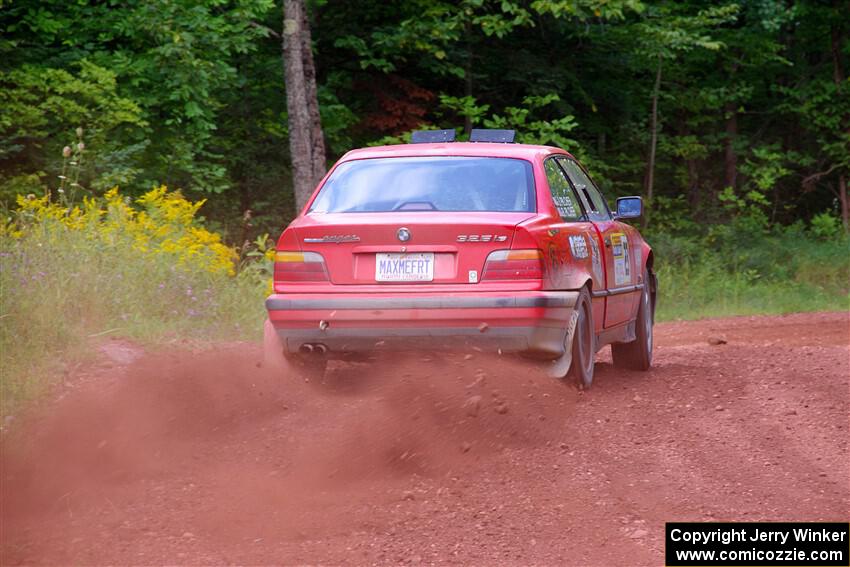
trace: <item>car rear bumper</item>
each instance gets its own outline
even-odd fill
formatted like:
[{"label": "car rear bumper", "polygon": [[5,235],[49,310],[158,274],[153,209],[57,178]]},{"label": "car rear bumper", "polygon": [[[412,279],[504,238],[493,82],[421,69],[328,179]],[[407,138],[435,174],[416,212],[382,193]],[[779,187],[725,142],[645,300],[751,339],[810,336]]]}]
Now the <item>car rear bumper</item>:
[{"label": "car rear bumper", "polygon": [[556,357],[563,354],[567,324],[579,295],[574,292],[521,291],[513,293],[392,294],[366,293],[320,294],[274,294],[266,300],[270,323],[267,327],[278,336],[284,350],[295,354],[305,344],[323,344],[331,355],[346,352],[364,352],[389,349],[477,347],[486,350],[509,352],[525,352],[545,357]]}]

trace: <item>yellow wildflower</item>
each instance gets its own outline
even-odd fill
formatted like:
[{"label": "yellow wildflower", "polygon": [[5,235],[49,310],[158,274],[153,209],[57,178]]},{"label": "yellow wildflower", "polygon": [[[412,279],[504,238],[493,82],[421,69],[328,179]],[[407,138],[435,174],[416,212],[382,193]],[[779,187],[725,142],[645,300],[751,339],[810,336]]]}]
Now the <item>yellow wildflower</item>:
[{"label": "yellow wildflower", "polygon": [[17,220],[0,224],[0,237],[22,238],[30,234],[49,243],[61,241],[63,231],[83,231],[88,239],[99,242],[110,247],[124,244],[134,252],[154,257],[170,256],[175,264],[185,269],[234,276],[238,255],[235,249],[223,243],[220,236],[200,226],[195,216],[205,201],[191,202],[179,192],[169,192],[165,186],[152,189],[135,201],[144,210],[136,210],[128,199],[121,195],[117,187],[106,192],[102,199],[84,197],[82,207],[76,206],[70,209],[49,201],[47,197],[17,197]]}]

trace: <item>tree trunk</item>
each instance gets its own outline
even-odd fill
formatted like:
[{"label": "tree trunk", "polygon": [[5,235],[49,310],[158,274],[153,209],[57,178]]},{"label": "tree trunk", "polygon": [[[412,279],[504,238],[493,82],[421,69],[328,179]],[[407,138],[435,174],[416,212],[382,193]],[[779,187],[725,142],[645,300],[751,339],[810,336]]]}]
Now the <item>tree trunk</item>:
[{"label": "tree trunk", "polygon": [[648,206],[644,217],[644,226],[649,225],[649,218],[653,196],[655,163],[656,157],[657,138],[658,130],[657,126],[658,120],[658,99],[659,95],[662,71],[662,60],[659,55],[654,86],[652,97],[651,123],[650,125],[651,135],[650,149],[645,184],[645,195]]},{"label": "tree trunk", "polygon": [[325,143],[322,129],[317,96],[316,74],[312,49],[311,31],[306,8],[302,10],[302,51],[304,71],[307,94],[307,101],[310,126],[312,157],[312,186],[316,186],[324,176],[327,170]]},{"label": "tree trunk", "polygon": [[[730,187],[734,189],[737,187],[737,156],[734,145],[738,136],[738,116],[737,111],[738,105],[736,100],[728,100],[724,106],[725,135],[724,146],[724,187]],[[737,62],[733,62],[729,74],[730,79],[736,75],[739,65]]]},{"label": "tree trunk", "polygon": [[[472,97],[473,93],[473,80],[472,76],[473,58],[473,52],[471,40],[471,26],[468,20],[464,25],[464,34],[467,39],[466,48],[465,75],[464,79],[465,93],[465,97]],[[469,114],[464,117],[464,131],[467,135],[471,134],[472,125],[472,118]]]},{"label": "tree trunk", "polygon": [[[468,62],[465,72],[465,94],[468,98],[472,96],[472,87],[471,64]],[[467,135],[471,134],[472,126],[472,118],[468,113],[464,118],[464,131]],[[471,51],[468,54],[468,60],[471,61]]]},{"label": "tree trunk", "polygon": [[[844,80],[844,73],[841,58],[841,34],[837,23],[833,22],[831,29],[831,51],[833,62],[833,76],[835,84],[840,87]],[[837,8],[841,2],[835,2]]]},{"label": "tree trunk", "polygon": [[299,211],[310,197],[321,172],[325,170],[324,142],[318,115],[318,105],[316,96],[315,73],[310,45],[309,27],[307,23],[304,0],[284,0],[283,5],[284,10],[283,31],[282,35],[284,75],[286,91],[293,184],[296,206]]},{"label": "tree trunk", "polygon": [[[698,211],[700,207],[701,197],[699,187],[699,170],[698,161],[689,153],[684,158],[687,171],[687,199],[693,218],[696,219]],[[684,137],[690,137],[692,133],[688,121],[688,114],[686,110],[682,109],[677,117],[678,129],[678,135]]]},{"label": "tree trunk", "polygon": [[734,101],[726,102],[724,109],[725,113],[725,134],[724,183],[724,187],[729,187],[736,188],[737,178],[737,155],[735,151],[734,144],[738,134],[737,109],[737,105]]},{"label": "tree trunk", "polygon": [[[842,38],[837,24],[833,23],[831,30],[831,49],[833,61],[833,75],[834,81],[840,92],[843,87],[844,79],[844,71],[841,60],[841,42]],[[839,176],[839,194],[841,206],[842,221],[845,232],[850,232],[850,208],[848,207],[847,178],[843,171]],[[840,2],[836,1],[833,5],[840,7]],[[844,126],[850,128],[845,118]]]},{"label": "tree trunk", "polygon": [[691,210],[695,219],[701,207],[701,196],[700,189],[699,170],[697,160],[691,157],[687,157],[686,162],[688,173],[688,199]]}]

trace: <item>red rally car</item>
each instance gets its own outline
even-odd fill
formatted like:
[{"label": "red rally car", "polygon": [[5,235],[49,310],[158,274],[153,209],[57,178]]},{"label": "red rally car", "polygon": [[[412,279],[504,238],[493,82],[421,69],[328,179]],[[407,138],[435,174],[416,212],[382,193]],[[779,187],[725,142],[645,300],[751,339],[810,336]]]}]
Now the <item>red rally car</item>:
[{"label": "red rally car", "polygon": [[621,197],[612,213],[596,184],[572,155],[558,148],[513,143],[513,130],[473,130],[469,143],[454,142],[454,130],[415,132],[412,144],[357,149],[348,153],[334,165],[297,218],[284,231],[277,242],[272,295],[266,300],[265,353],[267,363],[303,373],[306,378],[320,378],[330,357],[344,359],[387,349],[457,348],[467,346],[549,360],[549,373],[560,378],[572,373],[586,388],[592,383],[595,352],[611,343],[615,365],[644,371],[651,366],[657,281],[653,271],[653,252],[635,228],[621,221],[642,215],[640,197]]}]

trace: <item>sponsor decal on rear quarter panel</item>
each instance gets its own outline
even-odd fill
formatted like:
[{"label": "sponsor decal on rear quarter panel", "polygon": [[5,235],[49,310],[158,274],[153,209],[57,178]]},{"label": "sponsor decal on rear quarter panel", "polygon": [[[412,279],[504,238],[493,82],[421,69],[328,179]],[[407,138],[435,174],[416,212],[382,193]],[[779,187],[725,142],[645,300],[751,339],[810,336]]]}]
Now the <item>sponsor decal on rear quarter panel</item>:
[{"label": "sponsor decal on rear quarter panel", "polygon": [[632,283],[631,265],[628,239],[624,233],[615,233],[610,236],[614,261],[614,278],[616,286],[626,285]]},{"label": "sponsor decal on rear quarter panel", "polygon": [[642,248],[639,244],[635,250],[635,268],[638,274],[638,277],[641,278],[643,269],[643,252]]},{"label": "sponsor decal on rear quarter panel", "polygon": [[578,259],[586,259],[589,255],[586,239],[584,235],[573,235],[569,237],[570,248],[573,256]]},{"label": "sponsor decal on rear quarter panel", "polygon": [[589,235],[588,239],[591,245],[591,256],[594,281],[604,287],[604,279],[602,263],[602,258],[599,246],[596,237],[593,235]]}]

